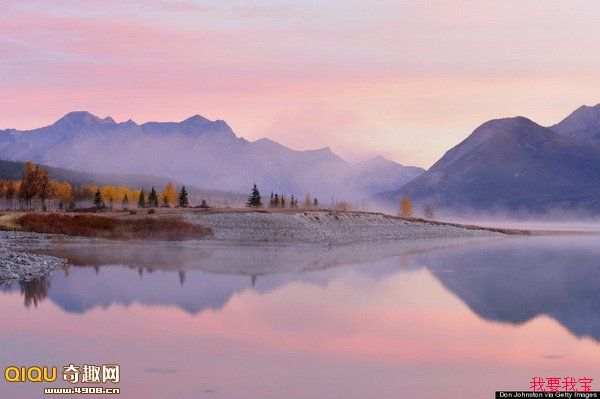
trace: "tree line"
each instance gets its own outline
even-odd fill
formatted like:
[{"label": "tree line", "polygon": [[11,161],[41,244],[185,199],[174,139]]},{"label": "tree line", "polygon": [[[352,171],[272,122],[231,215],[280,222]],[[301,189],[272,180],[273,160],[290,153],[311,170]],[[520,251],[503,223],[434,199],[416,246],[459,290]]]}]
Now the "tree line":
[{"label": "tree line", "polygon": [[[41,166],[30,161],[25,164],[25,169],[21,179],[0,180],[0,199],[5,199],[5,210],[13,210],[16,202],[18,209],[31,211],[37,209],[46,210],[51,202],[55,201],[59,210],[74,210],[79,202],[92,202],[94,207],[111,209],[118,208],[128,208],[134,206],[142,208],[151,207],[189,207],[188,191],[184,185],[177,193],[173,184],[169,183],[165,186],[162,192],[157,192],[154,186],[147,194],[143,188],[133,189],[126,186],[120,186],[85,184],[74,186],[66,182],[61,182],[51,179],[48,170]],[[202,203],[206,208],[208,203],[203,199]]]},{"label": "tree line", "polygon": [[[288,207],[291,209],[295,209],[299,207],[298,203],[298,199],[296,196],[292,195],[288,198],[283,194],[271,192],[270,196],[269,207],[274,208],[284,208]],[[256,184],[254,184],[252,188],[246,204],[249,207],[263,207],[262,197]],[[317,198],[311,199],[311,195],[307,194],[303,205],[305,208],[318,207],[319,203]]]}]

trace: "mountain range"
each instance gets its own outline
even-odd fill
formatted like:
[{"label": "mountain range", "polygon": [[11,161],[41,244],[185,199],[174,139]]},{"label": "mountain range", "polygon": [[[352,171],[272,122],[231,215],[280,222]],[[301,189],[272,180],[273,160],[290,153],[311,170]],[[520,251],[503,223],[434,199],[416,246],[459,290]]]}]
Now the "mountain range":
[{"label": "mountain range", "polygon": [[544,127],[524,117],[505,118],[488,121],[479,127],[463,141],[450,150],[427,171],[398,189],[378,194],[370,198],[375,202],[389,209],[395,207],[404,196],[408,196],[419,205],[429,204],[441,210],[462,213],[504,211],[534,213],[554,211],[600,211],[600,104],[593,107],[584,106],[578,109],[556,125]]},{"label": "mountain range", "polygon": [[119,124],[109,117],[102,119],[84,111],[69,113],[52,125],[28,131],[0,130],[0,159],[17,160],[31,160],[53,166],[105,174],[116,173],[162,176],[195,186],[241,193],[246,193],[253,182],[257,183],[265,196],[271,191],[303,197],[307,193],[327,202],[331,199],[359,200],[369,197],[369,204],[393,212],[402,198],[408,196],[420,207],[428,203],[441,212],[463,214],[506,212],[539,213],[553,211],[600,211],[600,105],[582,106],[557,124],[546,127],[522,116],[488,121],[473,131],[466,139],[450,150],[428,170],[403,165],[378,157],[352,165],[327,148],[304,151],[296,151],[266,138],[252,142],[237,136],[223,120],[212,121],[197,115],[180,122],[150,122],[139,125],[130,120]]},{"label": "mountain range", "polygon": [[69,113],[49,126],[27,131],[9,129],[0,131],[0,160],[31,160],[53,166],[99,173],[123,173],[162,176],[200,187],[246,193],[255,182],[266,196],[271,191],[303,197],[306,193],[318,197],[323,202],[331,199],[358,200],[379,192],[398,188],[425,171],[421,168],[406,166],[378,157],[356,164],[350,164],[327,148],[304,151],[295,151],[267,138],[252,142],[237,136],[225,121],[220,120],[212,121],[197,115],[179,122],[148,122],[140,125],[130,120],[118,124],[110,116],[103,119],[84,111]]}]

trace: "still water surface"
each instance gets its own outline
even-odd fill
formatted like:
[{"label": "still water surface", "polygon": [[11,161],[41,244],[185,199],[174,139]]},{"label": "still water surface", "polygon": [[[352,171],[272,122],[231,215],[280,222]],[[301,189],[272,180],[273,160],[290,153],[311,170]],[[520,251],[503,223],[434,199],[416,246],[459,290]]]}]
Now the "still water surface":
[{"label": "still water surface", "polygon": [[[531,377],[594,377],[593,389],[600,388],[600,237],[533,237],[390,245],[326,249],[302,248],[205,247],[160,245],[61,245],[48,251],[70,259],[70,265],[46,279],[0,286],[0,313],[4,316],[0,336],[2,361],[5,365],[121,364],[121,398],[404,398],[423,390],[435,393],[460,394],[465,398],[490,398],[494,390],[528,390]],[[41,384],[11,384],[1,381],[1,398],[43,398]]]}]

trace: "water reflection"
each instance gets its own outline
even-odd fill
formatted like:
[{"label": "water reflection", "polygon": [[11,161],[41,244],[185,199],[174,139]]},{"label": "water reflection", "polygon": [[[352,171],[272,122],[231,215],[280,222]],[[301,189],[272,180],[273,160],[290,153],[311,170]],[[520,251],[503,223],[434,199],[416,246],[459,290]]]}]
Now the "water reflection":
[{"label": "water reflection", "polygon": [[46,277],[41,277],[28,282],[21,282],[20,284],[21,292],[24,298],[24,307],[29,308],[33,305],[37,308],[39,302],[43,301],[46,297],[48,295],[48,291],[50,287],[50,280]]},{"label": "water reflection", "polygon": [[[598,318],[600,239],[591,237],[534,237],[466,242],[456,241],[334,248],[219,248],[184,246],[90,246],[62,245],[52,250],[70,259],[72,264],[43,281],[1,286],[0,311],[10,322],[0,333],[2,354],[7,364],[26,364],[41,360],[60,365],[75,361],[122,364],[124,397],[135,399],[160,398],[195,399],[201,397],[246,398],[380,398],[419,397],[425,386],[432,395],[474,398],[491,397],[495,388],[525,390],[532,375],[600,375]],[[36,384],[0,384],[0,397],[33,397],[40,394]]]},{"label": "water reflection", "polygon": [[517,324],[522,324],[540,315],[547,315],[558,321],[578,337],[588,336],[600,341],[600,252],[600,241],[596,238],[565,237],[561,238],[536,238],[512,240],[500,243],[491,243],[473,248],[456,248],[419,258],[442,283],[481,317],[489,320]]},{"label": "water reflection", "polygon": [[41,277],[29,281],[21,282],[7,282],[0,284],[1,291],[10,292],[18,288],[23,298],[23,304],[25,308],[30,308],[32,307],[37,308],[39,304],[45,300],[48,294],[50,287],[50,277]]},{"label": "water reflection", "polygon": [[[349,269],[335,266],[358,262],[349,268],[367,278],[378,279],[420,268],[426,269],[477,315],[487,320],[519,325],[541,315],[551,316],[578,337],[589,336],[600,342],[600,256],[600,240],[595,237],[534,237],[526,238],[481,240],[466,243],[460,240],[424,244],[419,242],[382,246],[350,246],[337,249],[313,248],[200,247],[188,246],[124,245],[61,246],[40,251],[69,259],[70,264],[53,276],[18,284],[26,308],[36,307],[47,297],[67,312],[81,313],[97,307],[106,308],[115,303],[128,306],[135,302],[147,305],[175,306],[193,314],[209,309],[220,310],[235,294],[248,290],[266,294],[283,286],[299,282],[325,287]],[[399,261],[365,265],[387,258],[395,258]],[[5,292],[15,291],[16,284],[2,286]]]}]

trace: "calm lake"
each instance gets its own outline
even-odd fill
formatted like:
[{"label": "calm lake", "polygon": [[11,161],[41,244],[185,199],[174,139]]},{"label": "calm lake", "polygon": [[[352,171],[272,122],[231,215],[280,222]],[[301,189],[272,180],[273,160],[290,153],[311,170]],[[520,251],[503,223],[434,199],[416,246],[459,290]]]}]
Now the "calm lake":
[{"label": "calm lake", "polygon": [[[0,286],[0,311],[4,318],[0,334],[2,361],[5,365],[50,365],[117,364],[121,366],[120,398],[404,398],[421,392],[461,394],[463,398],[491,398],[494,390],[529,390],[531,377],[591,377],[594,390],[600,390],[600,236],[489,238],[470,241],[458,240],[333,248],[217,247],[187,245],[95,244],[62,244],[42,251],[70,259],[70,265],[45,279]],[[1,381],[0,398],[42,398],[42,388],[70,385],[62,381],[50,384],[23,384]]]}]

